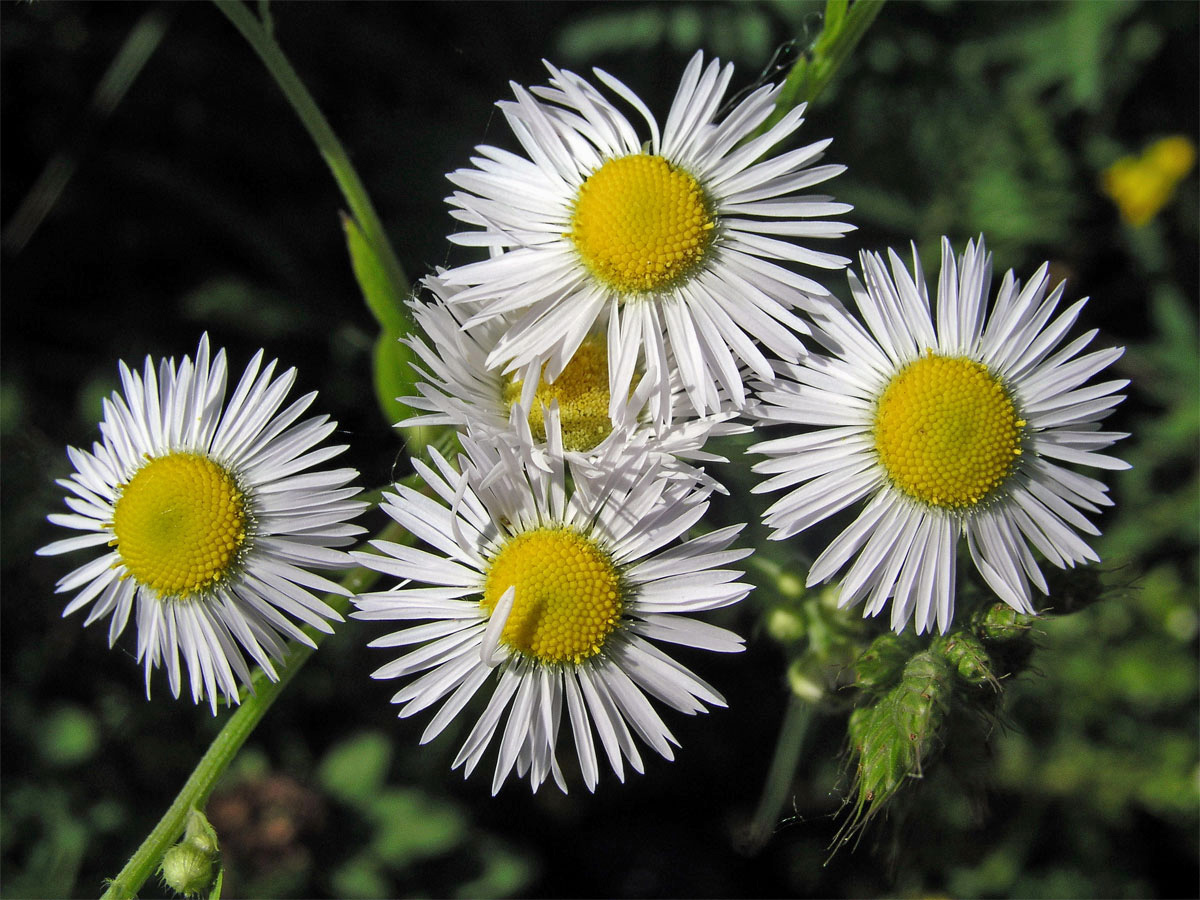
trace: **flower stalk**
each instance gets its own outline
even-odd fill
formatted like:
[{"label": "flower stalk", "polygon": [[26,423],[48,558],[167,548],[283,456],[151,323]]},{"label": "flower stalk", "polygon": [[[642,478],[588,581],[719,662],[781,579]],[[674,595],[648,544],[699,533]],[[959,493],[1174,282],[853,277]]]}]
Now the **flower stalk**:
[{"label": "flower stalk", "polygon": [[[117,876],[111,880],[102,896],[105,900],[131,900],[158,867],[168,849],[184,831],[190,810],[203,808],[216,784],[245,742],[275,701],[327,636],[306,626],[304,630],[316,646],[292,644],[277,682],[270,681],[260,669],[255,671],[253,694],[244,701],[218,734],[166,812]],[[355,568],[339,583],[353,594],[368,590],[379,575],[364,568]],[[382,540],[405,541],[411,536],[392,522],[378,535]],[[340,614],[346,613],[351,605],[348,597],[331,594],[324,601]]]}]

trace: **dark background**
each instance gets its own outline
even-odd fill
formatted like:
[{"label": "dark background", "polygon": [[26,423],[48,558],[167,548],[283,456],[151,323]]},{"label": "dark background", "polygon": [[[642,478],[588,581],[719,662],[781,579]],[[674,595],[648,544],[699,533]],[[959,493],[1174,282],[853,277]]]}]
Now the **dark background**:
[{"label": "dark background", "polygon": [[[1194,170],[1151,224],[1132,229],[1098,186],[1105,167],[1168,133],[1197,139],[1197,5],[1189,3],[889,3],[797,139],[835,138],[827,158],[851,167],[826,189],[857,206],[841,253],[918,243],[931,274],[942,233],[960,246],[982,230],[1003,269],[1027,276],[1046,258],[1069,280],[1068,297],[1092,296],[1080,326],[1131,348],[1117,368],[1135,383],[1114,424],[1135,435],[1119,449],[1136,468],[1111,480],[1119,510],[1104,517],[1101,550],[1111,597],[1046,627],[1035,669],[1007,694],[1007,720],[983,783],[930,782],[927,811],[900,830],[885,820],[831,856],[843,796],[844,719],[820,718],[795,782],[790,818],[757,856],[741,851],[788,698],[784,671],[793,648],[771,641],[760,624],[770,590],[755,593],[730,620],[750,644],[738,659],[680,655],[727,695],[731,709],[668,722],[683,745],[674,763],[648,758],[646,776],[604,778],[595,796],[510,784],[493,800],[484,771],[466,783],[448,768],[464,732],[415,746],[426,719],[397,722],[387,700],[396,688],[368,677],[387,657],[364,646],[379,631],[352,621],[326,644],[260,726],[209,807],[228,865],[224,895],[349,896],[1194,896],[1197,881],[1196,424],[1197,183]],[[31,555],[57,535],[44,516],[60,509],[67,445],[90,446],[102,397],[116,387],[116,360],[191,353],[206,329],[238,372],[258,346],[301,370],[297,390],[318,389],[368,486],[406,472],[402,446],[371,400],[370,351],[375,332],[349,267],[337,214],[345,205],[326,167],[268,74],[230,23],[211,4],[6,4],[2,15],[2,415],[2,887],[6,896],[94,896],[152,827],[224,720],[169,696],[162,678],[146,703],[131,630],[109,652],[103,626],[62,619],[52,586],[72,562]],[[602,64],[664,116],[685,62],[697,46],[739,63],[734,88],[750,86],[785,42],[807,45],[820,29],[820,3],[665,4],[467,3],[273,4],[276,36],[352,156],[410,278],[468,257],[449,246],[445,172],[465,165],[476,143],[513,144],[494,103],[516,83],[543,83],[542,57],[580,72]],[[165,27],[144,68],[116,104],[95,104],[95,89],[137,25]],[[59,194],[35,186],[53,159],[70,176]],[[737,492],[722,514],[752,520],[762,508]],[[17,213],[32,197],[46,200],[36,227]]]}]

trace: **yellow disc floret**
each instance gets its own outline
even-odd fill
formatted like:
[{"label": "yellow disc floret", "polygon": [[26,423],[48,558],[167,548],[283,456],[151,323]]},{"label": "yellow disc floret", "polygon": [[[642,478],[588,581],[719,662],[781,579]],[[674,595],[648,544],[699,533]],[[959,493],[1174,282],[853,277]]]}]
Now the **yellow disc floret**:
[{"label": "yellow disc floret", "polygon": [[490,614],[508,587],[515,588],[513,605],[499,640],[504,644],[543,663],[578,663],[597,654],[617,624],[621,610],[621,588],[619,576],[609,556],[588,538],[568,528],[541,528],[514,536],[493,559],[486,576],[482,605]]},{"label": "yellow disc floret", "polygon": [[639,154],[609,160],[588,177],[577,192],[569,235],[588,269],[600,280],[623,293],[643,293],[665,289],[690,276],[703,261],[711,245],[716,223],[709,202],[695,178],[658,156]]},{"label": "yellow disc floret", "polygon": [[[609,377],[606,345],[602,337],[591,337],[582,343],[557,379],[551,383],[545,380],[543,371],[528,418],[532,434],[539,441],[546,441],[546,435],[543,409],[557,399],[564,447],[573,451],[589,451],[612,433],[612,424],[609,414]],[[521,395],[522,382],[518,380],[506,383],[503,393],[504,406],[509,410]]]},{"label": "yellow disc floret", "polygon": [[1001,487],[1013,471],[1021,452],[1024,425],[1005,386],[983,365],[970,359],[939,356],[931,352],[897,372],[879,399],[873,434],[879,457],[893,484],[907,495],[932,506],[959,510],[976,506]]},{"label": "yellow disc floret", "polygon": [[221,581],[233,566],[247,537],[248,502],[229,472],[203,455],[191,453],[173,453],[149,460],[123,487],[116,503],[112,525],[115,545],[126,570],[139,584],[153,589],[165,597],[186,598]]}]

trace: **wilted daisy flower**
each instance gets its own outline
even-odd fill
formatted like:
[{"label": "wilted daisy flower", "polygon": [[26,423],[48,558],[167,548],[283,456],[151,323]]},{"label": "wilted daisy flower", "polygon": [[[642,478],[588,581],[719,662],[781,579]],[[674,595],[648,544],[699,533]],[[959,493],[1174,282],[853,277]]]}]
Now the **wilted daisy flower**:
[{"label": "wilted daisy flower", "polygon": [[826,140],[770,157],[763,157],[802,124],[803,106],[790,111],[760,136],[751,137],[774,110],[781,86],[761,86],[715,121],[734,70],[696,54],[688,65],[663,129],[633,92],[606,72],[595,70],[595,76],[643,117],[650,138],[646,144],[626,116],[583,77],[550,66],[550,87],[513,88],[517,100],[498,103],[529,158],[484,145],[472,168],[455,171],[447,177],[462,190],[448,198],[458,219],[481,229],[450,236],[457,243],[489,248],[493,257],[445,272],[448,284],[468,287],[453,300],[472,310],[468,328],[507,315],[515,316],[488,355],[487,364],[510,372],[546,363],[546,377],[554,382],[606,312],[612,408],[629,390],[640,353],[648,371],[666,373],[670,353],[689,401],[700,414],[720,409],[722,391],[736,408],[745,403],[741,364],[768,381],[774,374],[757,340],[779,358],[796,361],[804,354],[799,335],[807,328],[792,310],[828,293],[821,285],[779,263],[841,269],[849,260],[796,244],[793,239],[839,237],[853,226],[822,219],[851,209],[826,197],[796,193],[841,173],[842,165],[813,166],[830,142]]},{"label": "wilted daisy flower", "polygon": [[262,367],[262,350],[255,355],[226,405],[227,368],[223,349],[211,359],[207,334],[200,341],[195,361],[162,360],[157,370],[149,357],[141,376],[120,363],[122,390],[103,402],[102,441],[89,451],[67,448],[76,471],[58,483],[71,493],[64,499],[72,513],[49,515],[50,522],[88,533],[50,543],[37,554],[54,555],[80,549],[100,548],[100,555],[58,581],[57,592],[79,591],[62,613],[67,616],[92,603],[85,625],[110,615],[109,646],[121,635],[136,604],[137,660],[144,663],[148,697],[152,669],[165,665],[172,694],[180,696],[182,655],[195,703],[205,694],[215,715],[218,693],[237,704],[239,680],[249,687],[251,675],[243,651],[274,680],[279,679],[272,661],[283,660],[287,639],[313,644],[292,619],[328,633],[339,615],[309,590],[349,594],[342,587],[307,570],[353,566],[350,555],[332,548],[350,544],[363,529],[345,523],[368,505],[350,499],[360,491],[348,483],[358,474],[349,468],[309,471],[347,449],[344,445],[313,449],[337,428],[325,415],[296,422],[317,395],[310,392],[279,411],[296,377],[294,368],[274,378],[275,360]]},{"label": "wilted daisy flower", "polygon": [[807,583],[828,581],[854,558],[840,585],[841,606],[866,600],[865,616],[878,614],[891,598],[891,624],[899,632],[913,616],[919,632],[936,625],[947,631],[954,611],[956,545],[964,534],[972,560],[991,589],[1014,609],[1033,615],[1030,581],[1046,594],[1048,588],[1029,547],[1060,568],[1099,559],[1076,532],[1100,533],[1084,514],[1110,504],[1104,484],[1063,467],[1064,463],[1108,469],[1126,469],[1126,463],[1098,452],[1126,435],[1098,430],[1098,424],[1121,401],[1126,379],[1087,385],[1089,379],[1122,355],[1123,347],[1080,354],[1097,333],[1090,331],[1055,352],[1085,305],[1081,299],[1054,318],[1062,293],[1062,283],[1047,296],[1048,267],[1044,264],[1024,288],[1008,271],[988,314],[991,259],[980,239],[957,260],[945,239],[934,321],[915,250],[912,276],[891,252],[891,275],[879,254],[861,256],[865,286],[851,275],[852,292],[866,329],[849,315],[827,317],[816,331],[833,355],[812,355],[762,392],[762,419],[814,427],[804,433],[758,444],[752,450],[772,457],[753,468],[771,476],[755,490],[792,489],[767,511],[765,521],[779,540],[790,536],[867,497],[868,503],[855,521],[814,561]]},{"label": "wilted daisy flower", "polygon": [[737,571],[719,568],[749,553],[728,548],[741,526],[729,527],[677,543],[706,512],[708,491],[661,477],[660,457],[649,455],[612,460],[607,473],[570,466],[570,483],[553,420],[549,472],[503,443],[488,447],[466,438],[458,470],[433,451],[437,471],[413,460],[435,498],[402,485],[383,502],[387,514],[431,547],[428,551],[382,541],[372,542],[383,555],[354,553],[359,563],[400,579],[395,589],[358,596],[356,618],[392,621],[429,620],[373,641],[375,648],[420,645],[375,672],[376,679],[421,675],[393,696],[403,718],[441,703],[421,738],[423,744],[438,735],[486,685],[491,696],[452,765],[472,773],[498,731],[502,731],[492,788],[497,793],[514,766],[535,791],[550,774],[563,791],[567,790],[555,750],[565,708],[584,783],[593,791],[599,778],[595,737],[616,774],[623,780],[625,759],[639,773],[644,767],[633,734],[669,760],[675,740],[646,695],[688,714],[706,711],[703,704],[725,705],[720,695],[656,646],[662,642],[726,652],[742,650],[740,637],[689,615],[735,603],[749,592]]},{"label": "wilted daisy flower", "polygon": [[411,301],[409,309],[424,338],[415,334],[405,340],[419,356],[417,390],[421,396],[401,398],[412,409],[428,411],[397,423],[404,426],[447,425],[472,435],[478,442],[523,441],[537,454],[545,450],[547,438],[546,412],[556,405],[566,455],[577,462],[603,458],[615,443],[645,444],[651,451],[669,455],[665,463],[688,477],[704,477],[700,471],[679,460],[726,461],[702,449],[709,437],[748,432],[748,425],[732,421],[737,414],[730,410],[698,419],[691,414],[676,378],[667,399],[673,408],[664,418],[653,414],[660,397],[647,380],[641,380],[624,403],[616,405],[616,417],[610,417],[608,349],[602,334],[589,334],[556,380],[550,383],[536,367],[517,378],[486,367],[485,358],[504,325],[495,319],[470,332],[463,328],[461,312],[446,301],[459,291],[432,277],[425,282],[433,297],[432,302]]}]

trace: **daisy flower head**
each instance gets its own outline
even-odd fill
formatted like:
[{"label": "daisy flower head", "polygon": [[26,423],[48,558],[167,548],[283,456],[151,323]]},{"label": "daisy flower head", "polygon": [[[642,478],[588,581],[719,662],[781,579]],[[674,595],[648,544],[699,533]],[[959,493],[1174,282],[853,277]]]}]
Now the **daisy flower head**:
[{"label": "daisy flower head", "polygon": [[141,374],[120,363],[122,389],[104,401],[100,440],[90,452],[72,447],[66,451],[76,471],[58,483],[69,492],[65,499],[71,513],[49,515],[51,523],[85,533],[41,547],[39,556],[88,549],[100,554],[58,581],[57,593],[78,591],[62,613],[65,617],[91,604],[85,627],[108,615],[111,647],[134,615],[137,628],[137,660],[144,664],[148,698],[152,669],[165,666],[172,695],[179,697],[184,662],[195,702],[206,696],[215,716],[219,693],[231,704],[239,702],[239,683],[252,686],[246,655],[273,680],[279,680],[272,661],[282,661],[287,639],[313,645],[297,622],[328,633],[341,616],[310,591],[349,593],[333,582],[308,569],[352,567],[352,557],[337,548],[351,543],[363,529],[346,523],[368,505],[352,499],[360,490],[349,484],[358,474],[352,469],[313,469],[344,451],[346,446],[316,447],[337,428],[325,415],[298,421],[317,395],[309,392],[280,410],[297,374],[293,368],[275,377],[276,360],[262,366],[263,351],[256,353],[226,404],[227,369],[224,349],[211,356],[207,334],[200,341],[195,358],[163,359],[157,367],[149,357]]},{"label": "daisy flower head", "polygon": [[1048,265],[1044,264],[1024,286],[1008,271],[989,310],[991,259],[981,238],[957,258],[946,239],[934,309],[915,254],[911,275],[893,251],[888,266],[879,254],[862,254],[863,281],[850,277],[852,292],[863,325],[848,314],[817,320],[816,333],[831,355],[810,355],[802,364],[787,366],[773,386],[762,385],[760,416],[765,421],[808,426],[802,433],[757,444],[750,450],[771,457],[753,468],[768,477],[755,491],[789,490],[764,515],[774,539],[785,539],[864,499],[866,507],[812,564],[808,584],[827,582],[849,564],[838,589],[843,607],[866,600],[864,615],[876,615],[891,601],[891,627],[900,632],[913,617],[917,631],[949,628],[954,613],[957,543],[965,535],[969,556],[991,590],[1014,609],[1034,615],[1030,584],[1049,592],[1031,548],[1061,568],[1099,559],[1078,533],[1100,534],[1086,515],[1111,504],[1105,485],[1064,465],[1123,470],[1127,463],[1099,452],[1127,434],[1099,430],[1099,424],[1122,399],[1127,380],[1087,382],[1122,355],[1123,347],[1083,352],[1096,335],[1095,329],[1060,347],[1087,298],[1059,312],[1063,283],[1048,293]]},{"label": "daisy flower head", "polygon": [[666,397],[673,409],[663,418],[654,413],[661,396],[649,379],[642,378],[611,416],[608,348],[603,336],[594,332],[584,339],[568,364],[553,382],[546,379],[545,366],[532,366],[513,376],[486,367],[486,355],[502,332],[503,322],[494,319],[471,331],[463,328],[464,313],[450,301],[459,291],[433,276],[424,280],[432,301],[411,300],[409,306],[420,333],[404,339],[418,356],[418,397],[400,398],[411,408],[424,411],[397,424],[405,426],[442,425],[472,435],[478,442],[517,441],[526,444],[534,455],[544,455],[547,447],[547,415],[555,407],[566,456],[580,465],[606,457],[615,443],[639,444],[667,456],[666,464],[685,476],[712,480],[682,460],[725,462],[724,458],[702,450],[708,437],[747,432],[750,426],[734,420],[738,413],[728,410],[697,419],[691,412],[677,378]]},{"label": "daisy flower head", "polygon": [[373,674],[380,679],[415,677],[392,698],[402,718],[441,704],[421,737],[422,744],[438,736],[484,686],[491,694],[452,765],[470,776],[499,731],[501,737],[491,790],[496,794],[514,768],[536,791],[549,775],[565,793],[568,785],[558,762],[559,727],[566,717],[583,782],[593,791],[600,777],[596,742],[621,781],[626,763],[640,773],[644,766],[634,735],[669,760],[676,741],[648,698],[690,715],[724,703],[722,696],[657,646],[665,643],[732,653],[744,648],[738,635],[691,616],[740,601],[750,590],[737,571],[723,568],[750,552],[728,548],[742,526],[728,527],[680,541],[707,510],[709,491],[661,475],[661,458],[650,454],[611,460],[604,470],[577,467],[565,461],[551,421],[552,465],[544,468],[509,444],[484,445],[465,437],[457,468],[433,451],[434,468],[413,460],[433,496],[401,485],[382,504],[389,515],[429,547],[423,550],[381,541],[372,542],[380,554],[354,553],[360,564],[400,579],[393,589],[357,596],[355,618],[407,623],[400,630],[371,642],[374,647],[414,647]]},{"label": "daisy flower head", "polygon": [[545,364],[547,378],[554,382],[601,319],[606,320],[612,404],[627,394],[640,356],[647,372],[661,373],[664,393],[669,355],[689,402],[700,415],[722,408],[722,392],[736,409],[746,402],[741,365],[768,381],[774,375],[760,344],[781,359],[796,361],[805,353],[799,336],[808,330],[795,311],[829,293],[816,281],[789,268],[792,263],[840,270],[849,260],[795,242],[841,236],[853,226],[823,218],[848,212],[849,205],[801,192],[842,172],[843,165],[815,165],[831,141],[824,140],[772,156],[766,155],[801,125],[804,108],[794,108],[761,135],[753,135],[773,111],[782,86],[759,86],[717,121],[734,70],[698,53],[690,60],[662,129],[644,103],[623,83],[597,68],[594,76],[645,120],[645,138],[608,97],[581,76],[549,66],[550,85],[528,89],[513,84],[516,100],[498,103],[527,157],[484,145],[470,167],[447,176],[460,189],[448,198],[455,217],[475,229],[450,236],[455,243],[488,248],[491,258],[448,270],[445,281],[466,288],[453,300],[473,310],[465,325],[471,329],[500,316],[512,317],[485,361],[508,372]]}]

